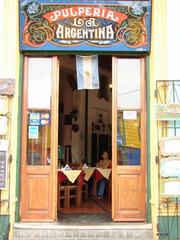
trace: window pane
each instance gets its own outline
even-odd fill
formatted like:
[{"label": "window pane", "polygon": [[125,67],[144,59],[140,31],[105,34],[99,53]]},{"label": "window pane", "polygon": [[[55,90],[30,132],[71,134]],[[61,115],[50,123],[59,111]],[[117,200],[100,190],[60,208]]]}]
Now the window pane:
[{"label": "window pane", "polygon": [[27,164],[30,165],[47,165],[51,164],[50,148],[51,144],[50,139],[51,134],[50,121],[50,111],[30,111],[32,112],[28,112],[28,127],[27,146],[28,146],[27,151]]},{"label": "window pane", "polygon": [[140,165],[141,153],[141,134],[140,136],[141,128],[140,130],[141,122],[141,117],[140,112],[133,112],[135,113],[130,115],[134,117],[128,118],[128,116],[127,111],[119,111],[118,114],[117,125],[118,123],[117,130],[117,164],[120,165]]},{"label": "window pane", "polygon": [[51,82],[52,72],[51,74],[52,68],[52,58],[31,58],[29,59],[28,80],[28,108],[35,109],[39,108],[44,109],[50,109],[51,93]]},{"label": "window pane", "polygon": [[169,137],[178,136],[179,138],[180,134],[180,121],[168,121],[168,124],[166,125],[167,131],[167,136]]},{"label": "window pane", "polygon": [[141,77],[140,64],[140,59],[118,59],[117,66],[118,71],[116,76],[117,82],[117,106],[119,109],[123,109],[140,108],[140,81]]}]

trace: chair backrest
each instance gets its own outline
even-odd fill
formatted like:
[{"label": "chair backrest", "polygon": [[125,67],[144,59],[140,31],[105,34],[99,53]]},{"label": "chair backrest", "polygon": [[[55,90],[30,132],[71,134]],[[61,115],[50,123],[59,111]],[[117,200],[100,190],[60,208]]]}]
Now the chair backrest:
[{"label": "chair backrest", "polygon": [[65,163],[70,164],[72,163],[72,158],[71,149],[71,145],[65,145],[64,148],[65,150],[64,155],[64,159]]}]

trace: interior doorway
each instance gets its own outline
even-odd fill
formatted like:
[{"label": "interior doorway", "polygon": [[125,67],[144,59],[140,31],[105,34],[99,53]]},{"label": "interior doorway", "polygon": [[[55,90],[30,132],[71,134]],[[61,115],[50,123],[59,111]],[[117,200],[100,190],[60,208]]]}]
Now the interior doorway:
[{"label": "interior doorway", "polygon": [[[82,90],[78,90],[77,82],[76,63],[76,55],[65,55],[60,57],[59,92],[59,118],[58,141],[58,167],[59,171],[58,176],[59,185],[58,192],[58,215],[60,219],[62,214],[74,213],[78,214],[85,213],[89,213],[90,208],[92,214],[98,214],[107,213],[111,216],[112,183],[111,179],[112,175],[111,170],[111,165],[105,178],[100,172],[98,173],[96,168],[97,164],[102,157],[103,152],[108,153],[108,158],[112,160],[112,56],[98,56],[99,89]],[[61,169],[65,169],[68,168],[74,170],[83,170],[73,182],[69,180],[67,176],[63,176]],[[77,188],[78,181],[82,181],[83,178],[82,189],[82,193],[80,193],[81,202],[79,205],[77,196],[78,194]],[[102,177],[105,182],[105,187],[102,196],[98,196],[98,190]],[[72,190],[69,190],[69,202],[67,205],[67,195],[65,198],[65,189],[67,185]],[[89,177],[87,171],[91,172]]]}]

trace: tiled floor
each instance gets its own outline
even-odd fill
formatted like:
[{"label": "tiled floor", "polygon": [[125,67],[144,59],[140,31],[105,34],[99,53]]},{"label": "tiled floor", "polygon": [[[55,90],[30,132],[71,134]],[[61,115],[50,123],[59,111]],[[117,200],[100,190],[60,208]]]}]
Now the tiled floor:
[{"label": "tiled floor", "polygon": [[74,214],[74,213],[72,214],[62,214],[59,218],[59,224],[62,225],[74,225],[79,226],[86,225],[100,225],[112,222],[111,217],[109,214],[105,213],[99,213],[93,214],[89,213]]},{"label": "tiled floor", "polygon": [[101,200],[95,198],[91,199],[89,198],[88,200],[84,200],[81,207],[76,207],[74,202],[72,201],[70,205],[70,208],[61,208],[60,213],[90,213],[88,212],[95,213],[107,213],[111,214],[111,202],[105,199],[101,199]]},{"label": "tiled floor", "polygon": [[96,199],[89,199],[86,201],[84,201],[81,208],[78,208],[74,206],[73,207],[73,203],[71,204],[71,208],[67,209],[62,208],[60,212],[58,213],[59,223],[62,224],[70,225],[74,224],[81,225],[93,225],[97,224],[110,223],[111,221],[111,202],[104,199],[100,200]]}]

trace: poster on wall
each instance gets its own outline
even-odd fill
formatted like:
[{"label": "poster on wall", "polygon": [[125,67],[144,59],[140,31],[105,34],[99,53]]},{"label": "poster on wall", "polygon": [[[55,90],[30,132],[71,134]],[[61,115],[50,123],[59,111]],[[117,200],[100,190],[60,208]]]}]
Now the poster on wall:
[{"label": "poster on wall", "polygon": [[118,2],[114,0],[101,1],[89,0],[91,1],[69,0],[60,1],[58,0],[20,0],[20,50],[26,50],[39,51],[43,50],[50,51],[54,50],[71,51],[90,51],[139,52],[150,52],[151,5],[151,0],[131,1],[127,0]]}]

